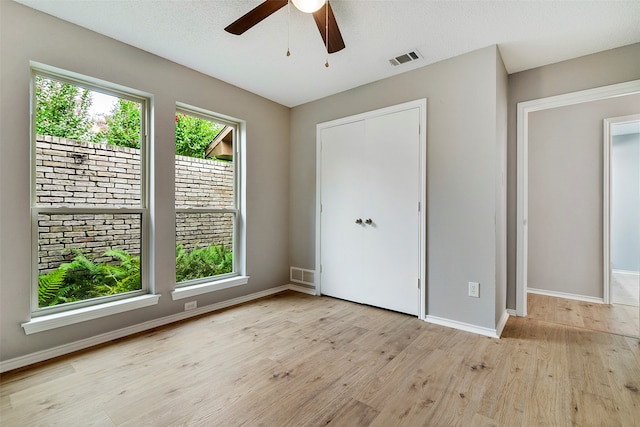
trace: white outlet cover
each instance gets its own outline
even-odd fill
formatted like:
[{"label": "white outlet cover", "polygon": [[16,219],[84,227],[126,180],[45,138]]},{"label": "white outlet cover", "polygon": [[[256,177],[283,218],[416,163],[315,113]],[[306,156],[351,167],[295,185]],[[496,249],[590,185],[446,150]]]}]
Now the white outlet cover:
[{"label": "white outlet cover", "polygon": [[468,294],[470,297],[474,297],[479,298],[479,291],[480,283],[476,282],[468,282]]}]

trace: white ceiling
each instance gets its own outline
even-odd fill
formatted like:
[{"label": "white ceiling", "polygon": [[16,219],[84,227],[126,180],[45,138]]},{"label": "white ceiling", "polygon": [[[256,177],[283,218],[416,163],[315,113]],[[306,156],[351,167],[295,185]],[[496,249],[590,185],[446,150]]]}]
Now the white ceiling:
[{"label": "white ceiling", "polygon": [[[168,59],[290,107],[297,105],[494,44],[498,45],[508,72],[512,73],[640,41],[640,1],[552,1],[487,0],[479,1],[414,1],[332,0],[331,4],[346,45],[345,49],[329,56],[330,68],[325,68],[326,50],[312,16],[301,13],[292,6],[290,17],[290,47],[292,55],[287,58],[287,7],[283,8],[240,36],[228,34],[222,29],[263,1],[255,0],[15,0],[18,2]],[[396,67],[390,66],[388,59],[417,48],[425,59]]]}]

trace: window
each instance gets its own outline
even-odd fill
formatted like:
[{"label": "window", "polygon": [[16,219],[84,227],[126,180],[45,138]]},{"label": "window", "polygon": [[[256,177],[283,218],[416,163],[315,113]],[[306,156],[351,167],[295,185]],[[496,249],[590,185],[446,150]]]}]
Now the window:
[{"label": "window", "polygon": [[[176,287],[181,288],[200,286],[204,291],[246,283],[246,280],[237,280],[241,273],[239,228],[240,220],[238,153],[237,145],[239,124],[216,116],[211,113],[192,107],[181,105],[176,112],[175,200],[176,216]],[[207,283],[211,286],[201,286]]]},{"label": "window", "polygon": [[33,264],[32,313],[35,317],[148,294],[148,271],[146,239],[148,226],[147,179],[147,125],[149,99],[128,90],[58,70],[34,68],[32,72],[32,166],[31,201]]}]

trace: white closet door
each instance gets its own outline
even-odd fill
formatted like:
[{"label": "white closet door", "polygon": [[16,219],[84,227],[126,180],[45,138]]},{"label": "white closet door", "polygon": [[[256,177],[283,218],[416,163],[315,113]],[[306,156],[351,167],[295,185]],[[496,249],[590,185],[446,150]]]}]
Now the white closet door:
[{"label": "white closet door", "polygon": [[365,170],[366,162],[360,161],[363,154],[364,120],[322,130],[321,165],[322,182],[321,197],[321,226],[322,294],[357,302],[362,302],[362,297],[367,291],[366,284],[362,277],[362,242],[364,225],[354,222],[359,218],[363,219],[362,192],[362,185],[365,179]]},{"label": "white closet door", "polygon": [[365,303],[409,314],[418,315],[420,307],[418,281],[420,275],[419,248],[420,239],[418,202],[419,198],[419,108],[384,115],[366,120],[366,137],[370,184],[364,202],[367,219],[372,219],[373,223],[365,228],[366,235],[364,267],[368,270],[366,274],[371,285],[368,289]]},{"label": "white closet door", "polygon": [[[419,109],[412,109],[321,130],[321,155],[321,290],[323,294],[415,315],[419,313],[419,291],[417,284],[419,273],[419,214],[418,210],[419,184]],[[362,219],[364,224],[357,224],[356,219]],[[372,224],[365,224],[368,219],[372,220]]]}]

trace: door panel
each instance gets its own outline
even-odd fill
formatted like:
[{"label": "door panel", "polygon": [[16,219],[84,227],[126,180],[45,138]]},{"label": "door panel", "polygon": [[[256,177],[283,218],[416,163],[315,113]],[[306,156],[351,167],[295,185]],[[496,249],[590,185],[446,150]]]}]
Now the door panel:
[{"label": "door panel", "polygon": [[361,249],[364,225],[354,223],[357,218],[363,218],[361,185],[365,172],[365,161],[360,161],[363,154],[364,120],[340,126],[324,129],[321,135],[322,192],[321,197],[321,261],[322,293],[327,295],[362,303],[362,297],[366,292],[366,285],[361,275],[363,269]]},{"label": "door panel", "polygon": [[363,201],[367,217],[371,217],[373,224],[365,228],[364,247],[364,265],[367,272],[367,282],[371,284],[367,293],[365,303],[407,313],[417,315],[419,311],[419,292],[417,280],[420,275],[419,252],[419,213],[418,209],[419,191],[419,109],[416,108],[373,118],[366,120],[366,137],[368,160],[368,183],[366,195]]}]

